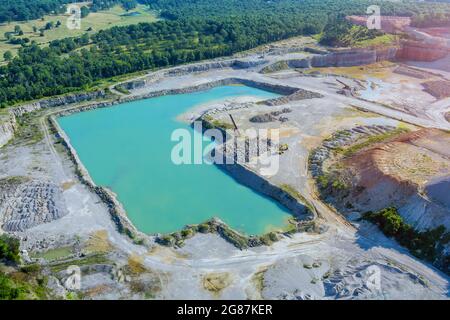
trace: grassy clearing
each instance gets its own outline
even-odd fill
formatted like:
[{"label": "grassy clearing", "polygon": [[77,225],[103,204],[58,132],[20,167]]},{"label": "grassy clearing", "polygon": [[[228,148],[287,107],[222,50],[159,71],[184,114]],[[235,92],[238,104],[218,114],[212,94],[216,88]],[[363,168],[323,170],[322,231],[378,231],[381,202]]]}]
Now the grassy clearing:
[{"label": "grassy clearing", "polygon": [[374,78],[382,80],[386,79],[392,74],[392,70],[397,64],[387,61],[383,61],[372,64],[363,66],[341,67],[335,67],[313,68],[304,71],[305,74],[307,74],[315,72],[319,72],[325,74],[332,74],[345,76],[360,80],[364,80],[370,78]]},{"label": "grassy clearing", "polygon": [[355,46],[363,48],[368,47],[381,47],[386,46],[393,45],[397,44],[398,36],[389,34],[384,34],[373,39],[369,39],[356,42]]},{"label": "grassy clearing", "polygon": [[52,272],[57,273],[66,269],[70,266],[73,265],[82,266],[86,265],[101,264],[105,264],[110,263],[110,260],[106,258],[107,257],[103,254],[97,254],[93,255],[87,256],[81,259],[76,259],[68,261],[60,262],[52,264],[50,268],[51,268]]},{"label": "grassy clearing", "polygon": [[230,130],[234,129],[234,125],[230,123],[218,120],[219,119],[215,119],[211,116],[207,115],[204,118],[204,119],[207,123],[206,125],[207,129],[219,128],[220,129],[226,130]]},{"label": "grassy clearing", "polygon": [[205,275],[203,278],[203,287],[208,291],[214,294],[215,295],[219,295],[222,290],[229,286],[232,282],[232,278],[230,274],[228,273],[212,273]]},{"label": "grassy clearing", "polygon": [[64,182],[61,184],[61,188],[65,191],[68,190],[73,187],[73,186],[77,184],[76,183],[75,181],[66,181],[68,182]]},{"label": "grassy clearing", "polygon": [[115,85],[114,89],[119,92],[126,95],[129,95],[131,92],[125,88],[120,85],[116,86]]},{"label": "grassy clearing", "polygon": [[[93,33],[116,26],[121,26],[146,22],[155,22],[157,19],[155,13],[147,9],[147,6],[139,5],[134,9],[128,13],[120,6],[116,6],[108,10],[90,13],[87,17],[83,18],[81,22],[81,29],[77,30],[71,30],[67,28],[67,20],[69,15],[65,14],[55,15],[46,15],[43,19],[33,20],[26,22],[13,22],[9,24],[0,24],[0,62],[4,62],[3,54],[8,50],[15,54],[21,45],[13,45],[6,42],[5,33],[13,31],[15,26],[19,25],[25,35],[14,38],[28,38],[32,41],[36,41],[39,44],[46,45],[51,41],[68,37],[75,37],[83,34],[90,30],[89,33]],[[43,38],[40,34],[39,29],[44,27],[48,22],[52,22],[56,25],[57,21],[61,21],[61,26],[45,31]],[[130,12],[134,12],[139,13],[136,15],[129,15]],[[36,32],[32,31],[34,26],[39,30]]]},{"label": "grassy clearing", "polygon": [[402,133],[404,133],[408,132],[408,130],[404,128],[398,128],[394,130],[383,134],[372,136],[369,137],[369,138],[362,142],[353,145],[347,148],[343,149],[338,149],[336,150],[337,152],[342,154],[344,157],[348,157],[372,145],[373,144],[382,142],[394,137]]},{"label": "grassy clearing", "polygon": [[252,278],[252,282],[253,282],[258,293],[261,295],[265,287],[264,284],[264,277],[266,272],[268,268],[263,268],[263,269],[254,274]]},{"label": "grassy clearing", "polygon": [[73,252],[72,247],[63,247],[59,248],[53,249],[43,252],[32,255],[31,254],[32,258],[42,258],[48,261],[52,261],[61,259],[67,257],[69,257]]},{"label": "grassy clearing", "polygon": [[146,272],[147,270],[145,266],[144,265],[144,258],[135,254],[131,254],[128,259],[128,269],[131,274],[138,275]]},{"label": "grassy clearing", "polygon": [[88,240],[85,245],[84,251],[88,253],[106,253],[112,250],[113,248],[108,238],[108,234],[107,230],[100,230],[93,233]]},{"label": "grassy clearing", "polygon": [[18,119],[18,123],[19,125],[15,135],[13,139],[12,138],[12,143],[23,142],[30,145],[35,144],[42,140],[44,138],[44,134],[39,124],[39,118],[34,115],[36,114],[28,113]]}]

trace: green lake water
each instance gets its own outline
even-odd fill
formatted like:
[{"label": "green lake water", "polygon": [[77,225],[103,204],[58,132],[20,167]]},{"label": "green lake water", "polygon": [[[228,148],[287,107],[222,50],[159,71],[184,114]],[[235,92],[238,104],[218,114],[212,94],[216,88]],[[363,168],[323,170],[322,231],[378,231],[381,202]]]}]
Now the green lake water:
[{"label": "green lake water", "polygon": [[260,234],[270,230],[285,226],[290,213],[276,202],[238,183],[231,177],[214,165],[175,165],[171,160],[172,148],[178,143],[170,140],[174,129],[185,128],[198,135],[186,124],[176,120],[177,116],[199,104],[241,96],[256,96],[263,100],[276,97],[276,94],[244,86],[223,86],[206,91],[186,94],[165,96],[126,103],[109,108],[99,109],[78,113],[58,119],[59,124],[66,133],[92,178],[97,185],[108,187],[117,194],[119,200],[123,205],[130,219],[137,228],[146,233],[164,233],[179,230],[188,224],[201,223],[213,217],[218,217],[234,228],[248,234]]}]

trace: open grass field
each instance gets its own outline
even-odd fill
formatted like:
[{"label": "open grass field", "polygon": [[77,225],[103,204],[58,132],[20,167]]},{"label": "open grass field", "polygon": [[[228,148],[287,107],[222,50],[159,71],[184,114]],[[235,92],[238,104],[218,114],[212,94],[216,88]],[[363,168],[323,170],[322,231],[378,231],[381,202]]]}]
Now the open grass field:
[{"label": "open grass field", "polygon": [[381,47],[386,46],[395,45],[399,42],[398,36],[389,34],[385,34],[372,39],[364,40],[356,42],[355,47]]},{"label": "open grass field", "polygon": [[361,80],[365,80],[368,78],[374,78],[382,80],[389,78],[392,74],[393,70],[397,64],[386,61],[380,62],[363,66],[341,67],[334,67],[312,68],[304,72],[306,73],[319,72],[327,74],[332,74],[348,76],[357,79]]},{"label": "open grass field", "polygon": [[32,255],[33,258],[43,258],[49,261],[57,260],[63,258],[70,256],[73,252],[71,247],[63,247],[61,248],[51,249],[45,252]]},{"label": "open grass field", "polygon": [[[13,22],[9,24],[0,24],[0,63],[4,63],[3,54],[8,50],[15,54],[21,45],[13,45],[6,42],[5,33],[13,31],[15,26],[19,25],[24,33],[24,35],[17,38],[28,38],[32,41],[36,41],[39,44],[46,45],[51,41],[62,38],[79,36],[87,32],[94,33],[100,30],[110,28],[116,26],[121,26],[140,23],[141,22],[153,22],[157,20],[155,13],[149,10],[147,6],[139,5],[136,8],[127,12],[120,6],[116,6],[108,10],[91,13],[81,21],[81,29],[70,30],[67,27],[68,14],[54,15],[45,16],[43,19],[33,20],[26,22]],[[61,22],[61,26],[45,31],[44,36],[40,36],[39,31],[33,33],[33,26],[36,26],[38,30],[43,27],[49,22],[53,22],[56,25],[57,20]]]}]

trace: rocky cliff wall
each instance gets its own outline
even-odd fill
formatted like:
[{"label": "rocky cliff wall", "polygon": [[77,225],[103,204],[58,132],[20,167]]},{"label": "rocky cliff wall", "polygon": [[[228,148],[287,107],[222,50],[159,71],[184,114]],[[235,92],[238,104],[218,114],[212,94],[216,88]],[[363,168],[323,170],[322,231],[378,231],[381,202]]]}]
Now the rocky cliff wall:
[{"label": "rocky cliff wall", "polygon": [[443,58],[450,53],[450,49],[443,46],[432,45],[425,43],[417,41],[407,41],[403,43],[403,44],[401,49],[397,53],[396,58],[401,60],[424,61],[435,61]]},{"label": "rocky cliff wall", "polygon": [[166,75],[175,76],[196,72],[204,72],[217,69],[230,68],[238,69],[242,69],[253,68],[267,63],[268,61],[261,59],[235,59],[233,60],[218,61],[212,62],[202,63],[190,65],[174,68],[168,71]]},{"label": "rocky cliff wall", "polygon": [[80,93],[63,96],[47,99],[42,100],[35,102],[18,106],[19,107],[12,108],[11,111],[15,116],[22,116],[23,114],[46,108],[56,107],[76,103],[98,99],[103,98],[107,95],[104,90],[97,91],[86,93]]},{"label": "rocky cliff wall", "polygon": [[10,114],[1,119],[0,117],[0,148],[10,141],[13,137],[15,131],[17,127],[16,116],[15,118],[14,114]]},{"label": "rocky cliff wall", "polygon": [[311,67],[345,67],[365,65],[374,63],[386,60],[393,60],[396,58],[397,48],[391,47],[393,48],[379,49],[353,49],[333,52],[329,54],[323,55],[314,56],[311,60]]},{"label": "rocky cliff wall", "polygon": [[227,164],[218,165],[218,167],[226,172],[240,183],[245,185],[260,193],[278,201],[279,202],[288,209],[298,218],[309,220],[313,220],[313,215],[309,210],[306,205],[301,203],[279,187],[270,183],[270,182],[239,163]]},{"label": "rocky cliff wall", "polygon": [[[66,116],[71,114],[85,111],[100,108],[110,107],[115,105],[138,100],[163,96],[168,95],[189,93],[207,90],[213,88],[220,86],[240,84],[276,93],[282,95],[290,96],[297,93],[300,89],[292,87],[255,81],[247,79],[235,78],[226,78],[216,81],[210,82],[195,86],[176,89],[163,90],[146,93],[141,95],[121,97],[120,99],[93,103],[78,108],[74,108],[67,110],[63,110],[57,113],[57,116]],[[308,94],[310,91],[302,90],[303,94]],[[321,97],[320,95],[313,97]]]}]

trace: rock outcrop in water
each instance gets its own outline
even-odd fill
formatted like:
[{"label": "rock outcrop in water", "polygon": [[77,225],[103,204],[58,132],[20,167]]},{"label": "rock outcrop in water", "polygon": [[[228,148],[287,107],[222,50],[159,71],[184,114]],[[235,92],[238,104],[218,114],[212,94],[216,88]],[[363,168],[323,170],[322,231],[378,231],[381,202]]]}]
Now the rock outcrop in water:
[{"label": "rock outcrop in water", "polygon": [[48,181],[32,180],[22,177],[16,177],[0,180],[0,225],[3,230],[10,232],[16,232],[25,230],[44,223],[47,223],[60,218],[67,214],[61,188],[54,184]]}]

